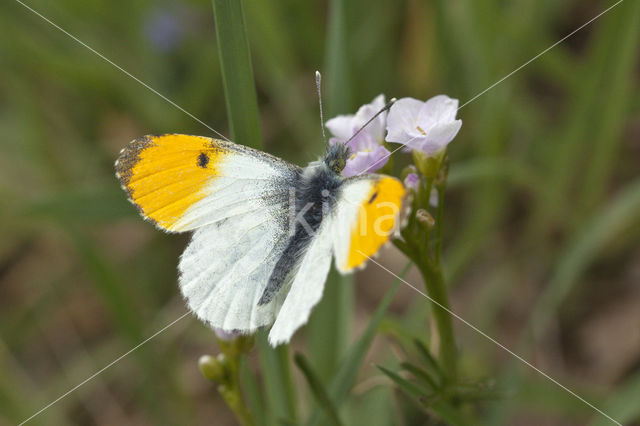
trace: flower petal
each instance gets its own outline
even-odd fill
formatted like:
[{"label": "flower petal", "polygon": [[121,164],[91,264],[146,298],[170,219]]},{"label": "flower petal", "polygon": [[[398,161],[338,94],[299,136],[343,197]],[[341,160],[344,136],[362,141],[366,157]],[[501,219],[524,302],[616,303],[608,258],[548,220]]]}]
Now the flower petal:
[{"label": "flower petal", "polygon": [[390,153],[384,146],[379,146],[373,151],[365,152],[367,151],[356,152],[351,158],[347,160],[345,167],[342,172],[343,177],[349,177],[367,173],[372,173],[383,167],[389,160]]},{"label": "flower petal", "polygon": [[455,137],[461,128],[462,122],[461,120],[456,120],[445,124],[439,124],[432,128],[426,136],[414,144],[407,144],[410,146],[420,150],[428,155],[432,155],[445,148]]},{"label": "flower petal", "polygon": [[327,121],[325,124],[326,127],[331,133],[337,139],[343,143],[347,141],[354,133],[357,128],[354,131],[354,115],[340,115]]},{"label": "flower petal", "polygon": [[424,103],[414,98],[401,98],[392,105],[387,117],[387,141],[401,143],[405,143],[413,137],[413,133],[418,131],[415,128],[419,112]]},{"label": "flower petal", "polygon": [[449,97],[445,95],[438,95],[427,100],[420,109],[417,119],[417,125],[427,133],[431,131],[434,126],[454,121],[457,113],[458,105],[458,100]]},{"label": "flower petal", "polygon": [[380,144],[374,136],[369,133],[365,129],[352,139],[347,145],[350,148],[351,152],[367,151],[371,151],[377,148]]},{"label": "flower petal", "polygon": [[[363,126],[377,113],[385,106],[385,98],[383,94],[381,94],[374,98],[371,103],[361,106],[354,117],[354,123],[357,127],[356,131]],[[384,133],[387,113],[383,112],[362,131],[368,133],[376,140],[377,140],[379,145],[384,139]]]},{"label": "flower petal", "polygon": [[416,190],[417,190],[419,182],[419,178],[417,174],[415,173],[409,173],[406,177],[404,181],[404,186],[411,189]]}]

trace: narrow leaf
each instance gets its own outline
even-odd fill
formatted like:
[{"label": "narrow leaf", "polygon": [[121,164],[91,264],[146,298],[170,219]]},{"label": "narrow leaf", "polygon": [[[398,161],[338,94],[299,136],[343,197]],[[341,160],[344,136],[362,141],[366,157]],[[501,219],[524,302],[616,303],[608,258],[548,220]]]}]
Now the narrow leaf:
[{"label": "narrow leaf", "polygon": [[433,396],[433,394],[422,388],[415,383],[411,382],[394,372],[384,367],[378,365],[377,368],[378,368],[395,383],[399,386],[398,387],[410,396],[418,399],[423,398],[429,398]]},{"label": "narrow leaf", "polygon": [[437,362],[430,352],[426,345],[422,341],[418,339],[414,339],[414,344],[425,363],[431,372],[437,376],[442,381],[442,372]]},{"label": "narrow leaf", "polygon": [[313,395],[320,406],[325,412],[333,425],[338,426],[342,424],[335,406],[329,397],[324,386],[315,373],[309,363],[303,355],[298,353],[294,357],[295,362],[302,372],[311,390]]},{"label": "narrow leaf", "polygon": [[422,381],[425,385],[429,387],[430,390],[437,390],[438,386],[435,380],[431,377],[429,373],[419,367],[407,362],[403,362],[400,364],[402,368],[411,373],[418,379]]},{"label": "narrow leaf", "polygon": [[[353,344],[334,376],[329,387],[329,393],[332,400],[336,407],[339,408],[346,398],[356,379],[359,368],[374,337],[379,325],[383,318],[399,285],[401,279],[408,271],[412,263],[408,262],[398,276],[400,277],[393,282],[389,290],[381,302],[373,316],[369,324],[356,343]],[[320,424],[320,416],[317,411],[311,418],[309,424],[314,425]]]},{"label": "narrow leaf", "polygon": [[235,142],[256,148],[261,148],[262,140],[259,121],[257,100],[246,28],[242,0],[213,0],[213,4],[217,39],[225,93],[226,104],[228,113],[231,137]]}]

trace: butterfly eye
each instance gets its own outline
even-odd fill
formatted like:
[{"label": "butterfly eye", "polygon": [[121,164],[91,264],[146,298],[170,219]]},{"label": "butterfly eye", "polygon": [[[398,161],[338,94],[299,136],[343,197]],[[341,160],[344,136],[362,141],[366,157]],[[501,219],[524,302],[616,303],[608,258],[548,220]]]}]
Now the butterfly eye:
[{"label": "butterfly eye", "polygon": [[329,163],[331,168],[335,173],[340,174],[344,168],[346,163],[344,158],[339,157]]}]

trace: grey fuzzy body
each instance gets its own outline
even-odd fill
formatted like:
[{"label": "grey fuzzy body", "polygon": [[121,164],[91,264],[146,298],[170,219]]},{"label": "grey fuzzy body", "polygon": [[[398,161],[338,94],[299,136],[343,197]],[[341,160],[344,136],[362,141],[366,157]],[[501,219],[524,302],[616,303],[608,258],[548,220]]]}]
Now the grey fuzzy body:
[{"label": "grey fuzzy body", "polygon": [[289,224],[293,232],[281,257],[276,264],[271,274],[267,285],[259,301],[259,306],[269,303],[281,288],[286,281],[291,272],[296,270],[296,265],[308,247],[313,237],[320,227],[324,218],[330,214],[334,207],[344,178],[340,176],[341,167],[334,166],[342,159],[342,167],[348,154],[343,145],[334,145],[329,151],[323,161],[313,162],[299,173],[295,185],[295,213],[294,218],[300,217],[302,219]]}]

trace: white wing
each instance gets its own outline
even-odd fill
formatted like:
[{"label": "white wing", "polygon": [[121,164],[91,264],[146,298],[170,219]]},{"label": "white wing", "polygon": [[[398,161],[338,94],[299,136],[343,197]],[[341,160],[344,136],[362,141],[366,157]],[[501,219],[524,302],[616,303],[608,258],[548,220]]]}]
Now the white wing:
[{"label": "white wing", "polygon": [[231,331],[251,332],[262,326],[271,324],[282,301],[283,286],[270,302],[262,305],[258,303],[276,263],[280,259],[289,239],[288,222],[289,189],[295,185],[300,169],[268,154],[228,142],[203,137],[183,135],[144,136],[135,140],[122,151],[116,165],[116,173],[131,201],[137,205],[142,214],[162,229],[174,232],[195,230],[190,243],[181,257],[179,265],[181,291],[190,309],[201,319],[213,327]]},{"label": "white wing", "polygon": [[292,280],[290,288],[285,300],[269,333],[269,342],[273,346],[288,342],[296,330],[307,322],[312,309],[321,299],[325,283],[330,267],[332,255],[331,246],[332,242],[331,235],[332,215],[326,218],[309,245],[303,257],[299,260],[295,274]]},{"label": "white wing", "polygon": [[270,303],[263,305],[257,304],[264,291],[273,268],[283,252],[288,240],[289,235],[272,217],[270,211],[278,215],[277,207],[273,207],[267,211],[257,214],[251,212],[199,228],[194,234],[190,243],[181,257],[179,266],[180,274],[180,287],[189,307],[199,318],[213,327],[229,331],[253,332],[259,327],[271,324],[282,302],[282,296],[287,289],[281,289]]},{"label": "white wing", "polygon": [[184,135],[169,134],[158,136],[145,136],[135,140],[122,150],[116,164],[116,175],[129,195],[129,199],[136,205],[144,217],[152,221],[161,229],[172,232],[188,231],[251,211],[257,214],[263,209],[288,198],[289,187],[295,183],[299,168],[268,154],[240,145],[204,137]]}]

